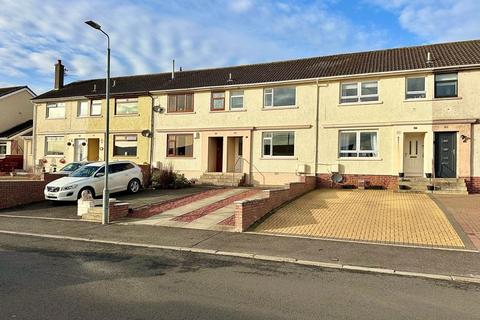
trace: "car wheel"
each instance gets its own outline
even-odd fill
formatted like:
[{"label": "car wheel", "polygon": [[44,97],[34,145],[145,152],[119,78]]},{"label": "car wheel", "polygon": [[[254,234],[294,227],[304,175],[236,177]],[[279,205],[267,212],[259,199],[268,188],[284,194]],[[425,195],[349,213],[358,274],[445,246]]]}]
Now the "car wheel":
[{"label": "car wheel", "polygon": [[84,191],[88,191],[91,194],[92,198],[95,198],[95,193],[93,189],[94,188],[89,187],[85,187],[83,188],[82,188],[79,192],[77,196],[77,199],[80,199],[82,195],[83,190]]},{"label": "car wheel", "polygon": [[132,193],[136,193],[140,190],[141,186],[141,184],[139,180],[137,179],[133,179],[129,182],[128,187],[128,192]]}]

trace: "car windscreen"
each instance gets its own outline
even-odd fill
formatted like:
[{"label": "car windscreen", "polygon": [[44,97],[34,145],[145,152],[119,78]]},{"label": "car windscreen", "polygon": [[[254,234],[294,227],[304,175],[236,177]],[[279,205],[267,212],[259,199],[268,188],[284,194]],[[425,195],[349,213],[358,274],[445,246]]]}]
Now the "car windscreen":
[{"label": "car windscreen", "polygon": [[90,177],[101,167],[99,166],[85,166],[81,167],[72,173],[71,172],[70,177]]},{"label": "car windscreen", "polygon": [[76,170],[81,166],[83,166],[79,163],[71,163],[67,165],[62,168],[61,171],[68,171],[72,172]]}]

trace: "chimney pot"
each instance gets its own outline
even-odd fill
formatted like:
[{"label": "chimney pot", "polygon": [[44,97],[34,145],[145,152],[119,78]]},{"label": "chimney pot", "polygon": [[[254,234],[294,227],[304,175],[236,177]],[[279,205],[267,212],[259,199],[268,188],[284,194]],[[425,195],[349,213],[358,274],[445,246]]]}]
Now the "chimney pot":
[{"label": "chimney pot", "polygon": [[55,74],[54,89],[57,90],[62,89],[64,85],[65,68],[63,64],[62,65],[61,60],[57,60],[57,62],[55,65]]}]

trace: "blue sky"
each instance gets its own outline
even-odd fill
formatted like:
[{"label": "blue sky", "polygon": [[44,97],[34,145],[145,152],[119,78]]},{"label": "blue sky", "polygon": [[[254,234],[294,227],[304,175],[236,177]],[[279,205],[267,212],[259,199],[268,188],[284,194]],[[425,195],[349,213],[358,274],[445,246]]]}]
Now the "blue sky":
[{"label": "blue sky", "polygon": [[51,0],[0,0],[0,86],[17,85],[28,85],[39,94],[53,87],[53,64],[60,58],[68,69],[66,82],[102,77],[105,69],[104,52],[104,37],[84,24],[85,20],[96,20],[112,37],[112,74],[116,76],[170,71],[171,61],[175,57],[178,66],[188,69],[262,62],[365,50],[480,38],[480,1],[476,0],[301,0],[294,1],[282,0],[179,0],[175,1],[79,0],[73,1]]}]

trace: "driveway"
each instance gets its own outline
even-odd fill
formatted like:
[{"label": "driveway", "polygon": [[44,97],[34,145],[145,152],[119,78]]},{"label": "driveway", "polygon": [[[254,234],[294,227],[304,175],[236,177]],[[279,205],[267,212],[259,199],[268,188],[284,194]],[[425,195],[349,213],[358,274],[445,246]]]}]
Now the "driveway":
[{"label": "driveway", "polygon": [[[0,216],[3,215],[29,217],[72,219],[81,219],[76,213],[77,209],[76,202],[65,202],[43,201],[41,202],[0,210]],[[136,194],[122,193],[112,194],[111,197],[121,201],[128,202],[133,209],[155,203],[159,203],[187,195],[197,193],[205,190],[205,187],[192,187],[190,188],[171,190],[160,190],[146,189]]]},{"label": "driveway", "polygon": [[431,247],[452,248],[465,248],[464,243],[447,216],[427,194],[402,193],[379,190],[331,190],[319,189],[309,193],[281,208],[253,229],[257,232],[275,234],[284,234],[342,240]]}]

